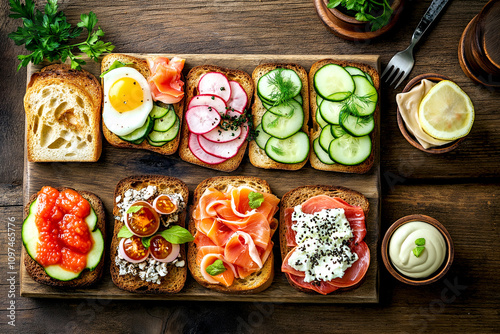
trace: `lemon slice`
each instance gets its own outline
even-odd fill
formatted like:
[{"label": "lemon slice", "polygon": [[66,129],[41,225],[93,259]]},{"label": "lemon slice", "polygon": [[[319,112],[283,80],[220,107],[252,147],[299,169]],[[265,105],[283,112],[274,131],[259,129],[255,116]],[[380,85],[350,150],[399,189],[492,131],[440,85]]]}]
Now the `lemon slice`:
[{"label": "lemon slice", "polygon": [[420,104],[418,112],[419,122],[423,130],[432,137],[443,140],[454,140],[465,136],[470,132],[474,119],[474,107],[469,97],[459,86],[452,82],[447,80],[443,80],[437,84],[425,95]]}]

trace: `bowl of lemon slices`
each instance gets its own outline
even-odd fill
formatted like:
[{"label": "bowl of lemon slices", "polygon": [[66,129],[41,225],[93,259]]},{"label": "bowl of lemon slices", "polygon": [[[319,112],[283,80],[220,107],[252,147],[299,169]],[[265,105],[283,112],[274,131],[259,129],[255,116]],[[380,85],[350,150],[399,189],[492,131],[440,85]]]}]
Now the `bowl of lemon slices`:
[{"label": "bowl of lemon slices", "polygon": [[436,154],[449,152],[457,147],[471,130],[474,120],[474,107],[470,98],[458,85],[445,76],[431,73],[417,76],[408,83],[402,92],[396,96],[398,106],[397,115],[398,126],[405,139],[413,146],[424,152]]}]

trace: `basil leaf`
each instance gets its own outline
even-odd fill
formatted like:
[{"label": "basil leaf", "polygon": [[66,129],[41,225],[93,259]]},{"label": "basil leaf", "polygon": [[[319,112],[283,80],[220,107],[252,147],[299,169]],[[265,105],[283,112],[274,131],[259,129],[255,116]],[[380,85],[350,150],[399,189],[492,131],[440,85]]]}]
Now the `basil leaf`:
[{"label": "basil leaf", "polygon": [[120,230],[118,233],[117,238],[129,238],[133,236],[133,233],[128,229],[126,225],[124,225]]},{"label": "basil leaf", "polygon": [[261,193],[255,192],[250,192],[248,196],[249,202],[249,206],[253,209],[259,208],[263,202],[264,201],[264,197]]},{"label": "basil leaf", "polygon": [[170,228],[159,233],[162,236],[168,241],[173,244],[181,244],[195,240],[194,239],[194,238],[188,230],[177,225],[175,225]]},{"label": "basil leaf", "polygon": [[206,271],[209,275],[214,276],[218,275],[226,271],[227,270],[225,266],[224,265],[222,260],[218,259],[213,263],[211,265],[207,266]]},{"label": "basil leaf", "polygon": [[424,246],[425,244],[425,238],[419,238],[415,240],[415,244],[418,246]]},{"label": "basil leaf", "polygon": [[102,73],[101,74],[100,76],[101,78],[105,76],[104,75],[113,70],[117,68],[124,67],[132,64],[131,62],[129,63],[124,63],[120,61],[116,60],[115,60],[111,66],[110,65],[109,69]]},{"label": "basil leaf", "polygon": [[417,258],[421,255],[425,248],[425,246],[418,246],[414,248],[412,252],[413,252],[413,253]]},{"label": "basil leaf", "polygon": [[142,207],[143,206],[132,206],[125,212],[128,213],[135,213],[139,211]]},{"label": "basil leaf", "polygon": [[150,246],[150,241],[152,237],[142,237],[141,240],[142,243],[145,248],[149,248]]}]

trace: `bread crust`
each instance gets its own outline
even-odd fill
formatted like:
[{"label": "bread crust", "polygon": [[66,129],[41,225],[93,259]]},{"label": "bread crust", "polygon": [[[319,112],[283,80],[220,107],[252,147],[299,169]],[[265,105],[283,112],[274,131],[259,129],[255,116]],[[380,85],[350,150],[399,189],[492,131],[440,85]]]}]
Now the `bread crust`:
[{"label": "bread crust", "polygon": [[[308,122],[309,116],[309,85],[307,71],[300,65],[291,63],[287,64],[275,63],[268,63],[257,66],[252,73],[252,78],[256,88],[260,78],[272,70],[279,68],[290,69],[295,71],[299,76],[302,82],[302,86],[301,93],[303,100],[302,106],[304,114],[304,120],[302,130],[304,132],[309,136]],[[251,164],[256,167],[268,169],[291,170],[296,170],[300,169],[306,164],[309,159],[309,155],[302,163],[291,164],[279,163],[268,157],[265,151],[258,146],[255,140],[250,142],[249,149],[249,157]],[[252,113],[253,121],[256,126],[261,123],[262,117],[267,110],[263,105],[258,95],[257,89],[255,89],[254,98],[254,102],[252,106]]]},{"label": "bread crust", "polygon": [[[228,287],[218,284],[212,284],[206,281],[202,276],[200,268],[196,263],[196,257],[198,249],[195,243],[191,242],[188,246],[188,263],[190,272],[194,279],[201,285],[209,289],[224,293],[243,294],[252,294],[260,292],[266,289],[271,285],[274,275],[274,256],[272,251],[261,270],[252,274],[244,279],[235,279],[232,285]],[[193,196],[193,205],[190,211],[190,219],[188,225],[189,231],[194,235],[196,231],[195,223],[193,218],[193,212],[205,190],[212,187],[220,191],[226,191],[229,186],[240,186],[244,185],[249,186],[261,192],[272,193],[269,184],[264,180],[255,177],[243,176],[223,176],[206,179],[199,184],[195,190]]]},{"label": "bread crust", "polygon": [[[380,97],[380,80],[378,72],[372,67],[365,64],[345,61],[341,61],[330,59],[324,59],[314,63],[311,67],[309,74],[309,85],[311,105],[311,111],[312,127],[310,130],[310,162],[312,167],[319,170],[362,174],[368,172],[373,166],[378,148],[376,144],[379,129]],[[322,129],[316,121],[316,114],[318,107],[316,100],[317,93],[314,87],[314,75],[320,68],[328,64],[336,64],[343,67],[348,66],[356,67],[371,76],[375,87],[379,95],[375,111],[373,115],[375,120],[375,128],[370,134],[370,138],[372,142],[372,150],[370,155],[365,161],[360,164],[352,166],[344,165],[337,163],[330,165],[325,164],[320,161],[316,155],[313,148],[313,142],[320,134]]]},{"label": "bread crust", "polygon": [[[223,74],[231,81],[237,81],[245,90],[248,96],[247,109],[249,108],[252,98],[254,90],[254,86],[252,81],[250,75],[243,71],[239,70],[222,68],[222,67],[211,65],[202,65],[194,67],[190,70],[186,78],[186,94],[185,113],[192,98],[198,95],[197,87],[199,81],[204,74],[211,72],[218,72]],[[182,132],[179,153],[181,159],[187,162],[208,168],[221,171],[230,172],[235,170],[239,167],[247,147],[248,143],[247,141],[240,147],[237,154],[233,157],[219,164],[212,165],[201,161],[192,153],[188,146],[189,136],[189,130],[185,121],[182,125]]]},{"label": "bread crust", "polygon": [[[177,151],[180,140],[180,130],[176,138],[159,147],[151,146],[145,139],[141,144],[137,145],[120,139],[117,135],[110,131],[102,121],[102,130],[105,138],[112,146],[123,148],[136,148],[143,149],[166,155],[172,155]],[[151,74],[147,63],[145,59],[123,54],[108,54],[103,59],[101,65],[101,73],[107,71],[112,64],[117,60],[126,63],[133,63],[127,66],[138,70],[146,79]],[[174,109],[176,114],[179,118],[180,123],[182,124],[183,116],[183,109],[185,98],[183,98],[180,102],[173,104]],[[167,105],[161,102],[155,102],[161,106],[166,107]]]},{"label": "bread crust", "polygon": [[[103,269],[106,252],[106,247],[104,247],[103,253],[100,261],[97,267],[92,271],[85,269],[78,278],[68,281],[61,281],[53,278],[46,274],[46,273],[42,266],[33,259],[25,249],[24,264],[26,270],[33,280],[39,283],[51,286],[66,288],[83,288],[93,285],[101,279],[104,271]],[[106,226],[104,205],[98,196],[90,192],[84,191],[76,191],[90,203],[97,216],[97,227],[101,232],[104,240],[106,240]],[[38,197],[38,193],[34,193],[30,198],[23,211],[23,219],[26,219],[29,214],[30,206]],[[62,187],[63,188],[56,188],[59,192],[69,189],[73,190],[75,189]]]},{"label": "bread crust", "polygon": [[[282,260],[283,262],[287,255],[294,247],[287,247],[286,234],[287,228],[285,220],[285,210],[288,208],[292,208],[303,203],[313,197],[320,195],[326,195],[332,197],[338,197],[352,205],[360,206],[363,210],[366,218],[369,211],[369,201],[364,195],[354,190],[340,186],[316,185],[308,185],[293,189],[286,193],[282,198],[280,205],[279,233],[280,245],[280,251]],[[300,287],[293,282],[286,273],[287,280],[296,290],[307,293],[316,294],[314,291]],[[343,291],[352,289],[353,287],[341,288],[336,291]]]},{"label": "bread crust", "polygon": [[[161,278],[161,284],[157,284],[141,280],[140,277],[129,274],[123,275],[119,275],[119,269],[115,262],[115,259],[118,253],[118,246],[120,241],[117,237],[119,231],[125,224],[121,221],[115,219],[110,251],[110,270],[113,283],[122,290],[138,293],[178,293],[184,286],[187,275],[187,264],[183,267],[178,267],[172,264],[168,265],[168,274]],[[188,203],[189,192],[185,183],[174,177],[159,175],[137,175],[122,179],[116,186],[114,194],[114,201],[113,216],[116,217],[120,215],[116,200],[117,196],[123,196],[126,190],[131,189],[139,190],[149,185],[156,186],[159,194],[169,194],[178,193],[182,195],[184,203]],[[180,215],[176,224],[185,228],[186,212],[185,208]],[[186,254],[185,245],[180,245],[180,258],[186,261]]]}]

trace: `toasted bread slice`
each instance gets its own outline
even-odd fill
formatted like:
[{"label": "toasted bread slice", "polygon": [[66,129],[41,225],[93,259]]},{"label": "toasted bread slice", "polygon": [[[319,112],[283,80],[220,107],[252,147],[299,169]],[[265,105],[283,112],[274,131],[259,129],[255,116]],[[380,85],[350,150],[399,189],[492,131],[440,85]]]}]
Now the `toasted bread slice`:
[{"label": "toasted bread slice", "polygon": [[101,117],[102,89],[97,79],[90,73],[84,70],[74,70],[64,64],[54,64],[44,68],[39,72],[33,74],[28,85],[24,101],[27,123],[27,152],[28,160],[34,162],[65,161],[84,161],[93,162],[99,159],[102,148],[102,141],[99,126]]},{"label": "toasted bread slice", "polygon": [[[228,69],[212,65],[202,65],[194,67],[190,70],[186,78],[186,87],[185,91],[186,95],[185,102],[185,110],[194,96],[198,95],[197,87],[199,81],[204,74],[211,72],[218,72],[223,74],[231,81],[237,81],[244,89],[248,96],[247,108],[249,107],[254,91],[254,86],[250,75],[245,72],[240,70]],[[247,145],[246,141],[239,149],[237,154],[233,157],[219,164],[212,165],[201,161],[192,153],[188,145],[189,137],[189,130],[185,121],[182,126],[181,142],[179,152],[180,157],[186,162],[217,170],[228,172],[234,171],[240,164],[244,155]]]},{"label": "toasted bread slice", "polygon": [[[294,248],[287,246],[286,235],[285,209],[294,207],[303,203],[313,197],[320,195],[326,195],[332,197],[337,197],[342,199],[351,205],[360,206],[363,210],[366,218],[369,211],[369,201],[363,194],[351,189],[339,186],[316,185],[314,186],[302,186],[289,191],[282,198],[280,205],[279,240],[280,238],[280,249],[282,261],[286,258],[287,254]],[[297,285],[289,279],[288,275],[286,275],[289,282],[293,287],[299,291],[306,292],[311,292],[311,290],[305,289]]]},{"label": "toasted bread slice", "polygon": [[[302,107],[304,114],[304,123],[301,130],[308,134],[309,134],[308,126],[309,112],[309,86],[307,72],[302,66],[295,64],[287,64],[269,63],[257,66],[252,73],[252,78],[256,87],[260,78],[272,70],[279,68],[284,68],[294,70],[299,76],[302,82],[302,88],[300,93],[303,99]],[[303,167],[306,163],[308,159],[306,158],[302,163],[290,164],[280,163],[270,158],[263,149],[260,148],[255,141],[250,141],[249,150],[249,157],[251,164],[259,168],[287,170],[297,170]],[[254,95],[254,102],[252,106],[252,114],[254,126],[257,126],[261,123],[262,117],[267,110],[259,97],[256,89]]]},{"label": "toasted bread slice", "polygon": [[[119,268],[116,264],[115,259],[118,253],[118,246],[120,241],[117,237],[118,233],[125,224],[120,220],[115,219],[114,224],[114,230],[111,244],[110,255],[111,260],[110,267],[111,276],[115,285],[124,290],[132,292],[143,293],[177,293],[182,289],[185,283],[187,274],[187,264],[182,267],[178,267],[173,264],[168,264],[168,274],[161,278],[161,284],[158,284],[141,280],[139,276],[135,276],[131,274],[119,275]],[[114,194],[115,198],[114,203],[113,214],[115,218],[119,216],[120,212],[116,200],[118,196],[124,197],[125,192],[129,189],[139,190],[148,186],[156,186],[159,194],[173,194],[177,193],[182,196],[184,203],[187,204],[189,192],[187,187],[184,182],[176,178],[160,175],[142,175],[138,176],[131,176],[121,180],[116,186]],[[175,224],[183,227],[185,226],[186,210],[184,209]],[[186,251],[184,245],[180,245],[180,258],[186,260]]]},{"label": "toasted bread slice", "polygon": [[[136,148],[143,149],[159,153],[165,155],[172,155],[177,151],[179,144],[179,140],[180,130],[175,139],[168,142],[164,146],[157,147],[150,145],[146,139],[141,144],[137,145],[120,139],[117,135],[110,131],[103,122],[102,127],[104,136],[109,143],[115,147],[130,148]],[[129,55],[119,54],[108,54],[102,59],[101,66],[101,73],[106,72],[115,61],[119,61],[123,63],[133,63],[127,66],[135,69],[141,73],[146,79],[151,74],[147,63],[145,59],[134,57]],[[183,107],[185,98],[178,103],[172,105],[182,125],[183,115]],[[156,102],[159,106],[167,106],[161,102]]]},{"label": "toasted bread slice", "polygon": [[[64,288],[81,288],[91,286],[102,278],[106,251],[105,247],[98,266],[94,270],[90,271],[86,268],[78,278],[68,281],[63,281],[52,278],[46,273],[43,267],[39,264],[26,252],[24,255],[24,264],[27,272],[36,282],[52,286]],[[98,196],[90,192],[84,191],[78,191],[79,194],[89,202],[97,216],[97,227],[101,232],[104,240],[106,240],[106,231],[105,210],[103,204]],[[26,219],[29,213],[32,202],[37,199],[39,193],[35,193],[30,198],[29,202],[24,206],[23,219]],[[62,191],[70,188],[57,188],[58,191]]]},{"label": "toasted bread slice", "polygon": [[[324,59],[313,64],[309,73],[309,80],[311,107],[312,127],[310,131],[310,141],[311,145],[310,162],[312,167],[319,170],[362,174],[368,172],[372,167],[374,163],[377,146],[375,143],[378,135],[380,106],[380,80],[378,72],[372,67],[365,64],[343,61],[339,61],[331,59]],[[374,86],[379,94],[376,109],[373,115],[376,123],[374,130],[369,134],[372,142],[372,150],[370,156],[362,163],[357,165],[351,166],[344,165],[337,163],[330,165],[325,164],[320,161],[312,148],[314,139],[316,139],[320,134],[322,129],[316,121],[316,113],[318,109],[317,100],[317,94],[314,88],[314,75],[323,66],[330,63],[339,65],[344,67],[349,66],[356,67],[371,76]]]},{"label": "toasted bread slice", "polygon": [[[249,293],[257,293],[264,290],[270,286],[273,280],[274,274],[274,256],[272,251],[260,271],[254,273],[244,279],[235,279],[232,285],[228,287],[222,285],[209,283],[203,277],[201,273],[200,268],[196,263],[196,257],[198,249],[195,243],[191,242],[188,246],[188,263],[190,272],[194,279],[201,285],[205,287],[219,292],[244,294]],[[196,232],[196,227],[192,214],[200,199],[204,192],[208,188],[214,188],[220,191],[226,191],[229,186],[249,186],[260,192],[271,193],[270,187],[266,181],[255,177],[243,176],[224,176],[210,178],[203,181],[196,188],[193,195],[193,205],[190,211],[190,217],[188,229],[194,236]]]}]

